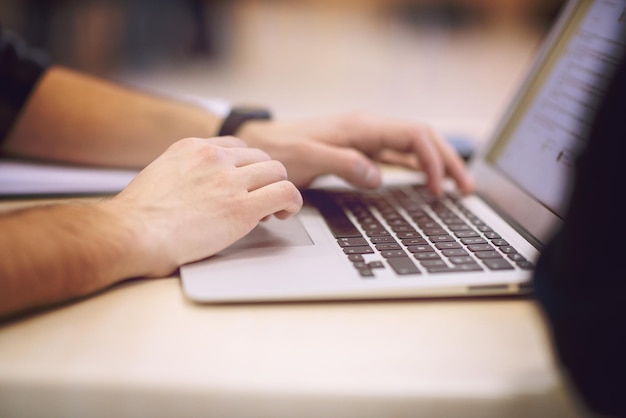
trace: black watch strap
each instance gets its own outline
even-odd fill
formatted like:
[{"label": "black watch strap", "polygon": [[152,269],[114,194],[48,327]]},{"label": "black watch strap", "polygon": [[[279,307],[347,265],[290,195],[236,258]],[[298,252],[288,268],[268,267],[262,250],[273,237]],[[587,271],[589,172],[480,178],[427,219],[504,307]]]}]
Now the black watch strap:
[{"label": "black watch strap", "polygon": [[257,108],[233,107],[228,115],[224,120],[218,132],[218,136],[234,135],[241,126],[241,125],[250,120],[271,120],[271,114],[267,109]]}]

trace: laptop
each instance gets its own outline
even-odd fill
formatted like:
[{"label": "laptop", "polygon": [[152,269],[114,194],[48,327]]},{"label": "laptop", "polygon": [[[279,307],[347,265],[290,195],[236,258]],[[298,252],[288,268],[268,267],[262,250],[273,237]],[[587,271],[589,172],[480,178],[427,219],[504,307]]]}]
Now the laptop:
[{"label": "laptop", "polygon": [[322,178],[303,194],[306,204],[298,215],[284,221],[273,219],[262,223],[248,235],[217,255],[180,267],[182,291],[190,300],[202,303],[231,303],[444,297],[524,294],[530,292],[533,268],[543,246],[562,222],[568,199],[574,159],[585,143],[589,128],[612,73],[616,71],[624,51],[623,42],[626,0],[574,1],[567,3],[544,43],[535,63],[487,145],[474,156],[468,165],[477,182],[477,192],[470,196],[459,196],[449,184],[445,198],[434,198],[424,187],[422,174],[403,170],[386,170],[382,189],[374,191],[356,190],[333,176]]}]

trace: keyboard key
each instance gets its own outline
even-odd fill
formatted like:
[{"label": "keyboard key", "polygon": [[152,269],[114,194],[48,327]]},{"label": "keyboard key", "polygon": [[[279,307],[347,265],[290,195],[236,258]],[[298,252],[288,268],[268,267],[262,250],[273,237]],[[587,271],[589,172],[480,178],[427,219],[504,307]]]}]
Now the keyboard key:
[{"label": "keyboard key", "polygon": [[365,238],[359,237],[352,237],[350,238],[341,238],[337,240],[338,244],[342,247],[359,246],[367,246],[368,244],[367,240]]},{"label": "keyboard key", "polygon": [[469,255],[467,251],[463,249],[459,248],[457,249],[447,249],[442,251],[442,254],[446,256],[447,257],[452,257],[465,256]]},{"label": "keyboard key", "polygon": [[478,252],[474,252],[474,254],[477,258],[482,259],[491,259],[502,258],[502,255],[496,251],[476,251]]},{"label": "keyboard key", "polygon": [[477,264],[464,264],[451,267],[438,267],[428,268],[428,272],[433,274],[440,273],[466,272],[471,272],[480,271],[484,270]]},{"label": "keyboard key", "polygon": [[407,246],[407,250],[412,253],[433,252],[435,251],[435,249],[429,245],[414,245],[410,246]]},{"label": "keyboard key", "polygon": [[387,261],[393,270],[399,275],[410,275],[421,274],[421,273],[415,264],[410,258],[406,257],[400,257],[396,258],[391,258],[387,259]]},{"label": "keyboard key", "polygon": [[490,242],[494,245],[499,247],[502,246],[508,246],[509,244],[506,240],[502,239],[494,239]]},{"label": "keyboard key", "polygon": [[414,253],[414,257],[419,260],[424,260],[441,259],[441,257],[435,252],[423,252],[419,253]]},{"label": "keyboard key", "polygon": [[465,238],[480,237],[480,235],[476,232],[472,230],[470,231],[458,231],[454,232],[455,236],[459,238]]},{"label": "keyboard key", "polygon": [[346,247],[343,249],[344,253],[348,255],[355,254],[369,254],[374,253],[374,251],[371,247],[367,246],[358,246],[356,247]]},{"label": "keyboard key", "polygon": [[447,235],[447,231],[441,228],[429,228],[427,229],[423,229],[423,231],[424,235],[429,236],[436,236]]},{"label": "keyboard key", "polygon": [[386,231],[385,227],[382,224],[378,223],[367,223],[369,224],[365,224],[361,225],[363,229],[367,232],[371,232]]},{"label": "keyboard key", "polygon": [[534,269],[534,264],[529,261],[525,260],[520,260],[522,261],[517,261],[516,264],[519,268],[526,270],[530,270]]},{"label": "keyboard key", "polygon": [[386,266],[380,261],[373,261],[366,264],[371,268],[369,269],[376,269],[383,268]]},{"label": "keyboard key", "polygon": [[374,278],[375,276],[374,272],[370,269],[365,269],[361,270],[358,270],[359,273],[362,278]]},{"label": "keyboard key", "polygon": [[402,250],[389,250],[387,251],[381,251],[381,255],[385,258],[407,257],[407,254]]},{"label": "keyboard key", "polygon": [[424,210],[417,207],[413,208],[407,207],[409,206],[404,206],[405,209],[409,215],[410,216],[414,218],[419,217],[430,217]]},{"label": "keyboard key", "polygon": [[512,253],[507,256],[512,260],[516,262],[522,261],[526,261],[526,258],[520,254],[518,253]]},{"label": "keyboard key", "polygon": [[440,250],[453,249],[458,249],[463,247],[457,242],[440,242],[435,244],[435,247]]},{"label": "keyboard key", "polygon": [[464,238],[460,240],[463,244],[467,245],[480,244],[485,244],[488,242],[484,239],[479,237],[475,238],[473,237],[471,238]]},{"label": "keyboard key", "polygon": [[398,250],[402,249],[401,245],[397,243],[382,243],[380,244],[376,244],[375,247],[378,251],[394,250]]},{"label": "keyboard key", "polygon": [[430,220],[422,222],[416,222],[420,228],[425,229],[441,228],[441,225],[438,223],[434,221]]},{"label": "keyboard key", "polygon": [[421,238],[412,238],[408,239],[403,239],[401,240],[402,244],[407,246],[414,245],[427,245],[428,243],[427,239]]},{"label": "keyboard key", "polygon": [[455,238],[451,237],[453,236],[445,235],[435,235],[437,236],[432,236],[428,238],[434,243],[449,242],[456,242]]},{"label": "keyboard key", "polygon": [[392,219],[388,219],[387,217],[385,218],[388,222],[389,226],[393,227],[396,226],[409,226],[410,224],[399,214]]},{"label": "keyboard key", "polygon": [[498,258],[496,259],[489,259],[483,260],[484,263],[489,269],[494,270],[512,270],[515,268],[503,258]]},{"label": "keyboard key", "polygon": [[371,236],[370,241],[375,244],[384,243],[395,243],[397,242],[395,238],[389,235],[385,236],[378,236],[372,237]]},{"label": "keyboard key", "polygon": [[392,226],[391,228],[393,232],[416,232],[416,229],[413,227],[407,224],[408,225],[400,225]]},{"label": "keyboard key", "polygon": [[447,267],[447,264],[441,259],[435,259],[431,260],[420,260],[420,264],[429,271],[431,268],[442,267]]},{"label": "keyboard key", "polygon": [[455,257],[451,257],[448,259],[451,263],[456,265],[465,264],[474,264],[476,263],[474,259],[472,257],[468,256],[457,256]]},{"label": "keyboard key", "polygon": [[448,227],[459,226],[464,227],[468,227],[468,225],[460,218],[456,216],[452,217],[448,217],[442,220]]},{"label": "keyboard key", "polygon": [[348,257],[349,260],[353,262],[364,262],[364,257],[360,254],[349,254]]},{"label": "keyboard key", "polygon": [[417,232],[400,232],[396,233],[396,236],[401,239],[420,238],[421,238],[421,235]]},{"label": "keyboard key", "polygon": [[514,247],[507,245],[503,246],[499,246],[498,249],[502,252],[506,254],[510,254],[517,253],[517,252],[514,248]]},{"label": "keyboard key", "polygon": [[385,230],[369,230],[371,231],[367,231],[366,234],[369,237],[374,237],[391,236],[389,232]]},{"label": "keyboard key", "polygon": [[473,252],[482,251],[489,251],[494,250],[494,246],[493,248],[490,244],[473,244],[468,246],[468,249]]},{"label": "keyboard key", "polygon": [[448,227],[451,231],[473,231],[473,229],[468,225],[464,223],[461,223],[457,224],[449,224]]}]

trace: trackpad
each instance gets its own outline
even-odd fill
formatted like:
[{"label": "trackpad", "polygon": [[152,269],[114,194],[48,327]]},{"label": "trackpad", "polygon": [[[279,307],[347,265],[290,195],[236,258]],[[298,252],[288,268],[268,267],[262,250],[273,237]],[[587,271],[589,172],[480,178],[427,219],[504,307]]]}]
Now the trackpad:
[{"label": "trackpad", "polygon": [[297,216],[293,216],[286,220],[279,220],[273,217],[266,221],[262,222],[247,235],[224,250],[222,254],[238,250],[261,248],[282,247],[312,245],[314,244],[306,230]]}]

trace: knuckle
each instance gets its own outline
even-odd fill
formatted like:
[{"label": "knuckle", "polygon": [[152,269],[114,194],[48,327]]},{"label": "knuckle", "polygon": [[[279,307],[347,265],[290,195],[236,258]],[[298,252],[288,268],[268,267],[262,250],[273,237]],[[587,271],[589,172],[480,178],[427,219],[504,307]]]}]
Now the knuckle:
[{"label": "knuckle", "polygon": [[221,147],[206,143],[202,143],[197,150],[197,155],[201,161],[208,161],[212,162],[224,160],[227,154],[227,150]]},{"label": "knuckle", "polygon": [[170,147],[172,149],[182,149],[193,146],[197,143],[199,142],[199,138],[193,137],[188,137],[186,138],[180,139],[172,144]]},{"label": "knuckle", "polygon": [[282,180],[286,180],[288,177],[288,173],[286,167],[280,161],[274,160],[269,161],[270,165],[271,163],[272,169],[278,177]]},{"label": "knuckle", "polygon": [[247,147],[247,144],[241,139],[237,137],[231,135],[227,135],[229,136],[225,136],[221,138],[227,140],[230,142],[234,145],[242,147]]}]

